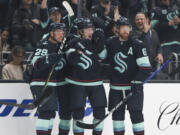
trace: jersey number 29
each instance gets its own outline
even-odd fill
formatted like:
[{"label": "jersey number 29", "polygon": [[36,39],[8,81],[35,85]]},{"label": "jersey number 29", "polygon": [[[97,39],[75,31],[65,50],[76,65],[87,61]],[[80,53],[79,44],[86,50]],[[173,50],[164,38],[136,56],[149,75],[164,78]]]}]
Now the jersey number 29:
[{"label": "jersey number 29", "polygon": [[48,50],[46,49],[36,49],[35,57],[36,56],[45,56],[47,54]]}]

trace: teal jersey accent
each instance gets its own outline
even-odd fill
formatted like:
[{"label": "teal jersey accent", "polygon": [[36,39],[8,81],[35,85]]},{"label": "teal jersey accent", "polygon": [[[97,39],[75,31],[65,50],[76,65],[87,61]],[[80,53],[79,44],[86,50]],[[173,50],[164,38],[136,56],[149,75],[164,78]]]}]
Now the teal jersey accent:
[{"label": "teal jersey accent", "polygon": [[89,82],[81,82],[70,79],[69,78],[65,78],[65,82],[66,81],[69,83],[82,86],[96,86],[104,84],[103,83],[103,81]]}]

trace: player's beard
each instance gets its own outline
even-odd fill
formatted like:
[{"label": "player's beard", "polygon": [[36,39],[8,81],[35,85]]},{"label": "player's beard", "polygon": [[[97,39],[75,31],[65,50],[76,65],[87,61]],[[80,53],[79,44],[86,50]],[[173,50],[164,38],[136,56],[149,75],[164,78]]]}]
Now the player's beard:
[{"label": "player's beard", "polygon": [[119,34],[120,39],[124,41],[127,41],[129,37],[129,34],[127,33],[122,33],[124,34]]},{"label": "player's beard", "polygon": [[61,43],[63,41],[63,37],[58,37],[57,39],[56,37],[56,42],[59,43]]}]

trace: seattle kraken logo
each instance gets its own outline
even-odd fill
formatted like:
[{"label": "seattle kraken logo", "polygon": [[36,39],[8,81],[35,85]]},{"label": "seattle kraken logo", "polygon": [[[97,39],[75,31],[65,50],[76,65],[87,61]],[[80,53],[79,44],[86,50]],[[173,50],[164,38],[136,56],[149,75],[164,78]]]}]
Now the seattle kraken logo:
[{"label": "seattle kraken logo", "polygon": [[85,70],[89,68],[91,65],[92,67],[92,60],[87,56],[83,54],[82,55],[80,58],[80,60],[83,62],[80,62],[76,65],[78,65],[84,69]]},{"label": "seattle kraken logo", "polygon": [[179,16],[179,12],[180,11],[176,10],[173,12],[168,13],[167,18],[169,21]]},{"label": "seattle kraken logo", "polygon": [[116,66],[113,68],[121,73],[122,73],[126,72],[124,71],[127,70],[127,68],[128,68],[126,63],[121,59],[124,59],[128,57],[124,55],[124,54],[120,52],[118,53],[114,56],[114,59],[115,63],[119,66]]},{"label": "seattle kraken logo", "polygon": [[60,58],[62,59],[60,60],[55,68],[55,70],[61,70],[64,66],[66,64],[66,60],[64,58]]},{"label": "seattle kraken logo", "polygon": [[[173,19],[174,19],[179,16],[179,12],[180,11],[176,10],[173,12],[168,13],[167,18],[168,21],[172,20]],[[178,28],[178,25],[174,25],[173,28],[176,29]]]}]

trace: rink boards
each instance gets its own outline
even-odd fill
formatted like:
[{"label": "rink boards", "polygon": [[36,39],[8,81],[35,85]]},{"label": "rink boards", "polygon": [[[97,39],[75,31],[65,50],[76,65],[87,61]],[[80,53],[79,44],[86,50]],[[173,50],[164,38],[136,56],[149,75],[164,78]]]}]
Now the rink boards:
[{"label": "rink boards", "polygon": [[[146,135],[179,135],[180,131],[180,84],[176,83],[149,83],[144,85],[145,87],[144,92],[145,96],[144,105],[145,127],[145,131]],[[35,125],[37,117],[30,118],[31,110],[25,110],[20,108],[5,106],[0,106],[0,135],[35,135]],[[23,103],[27,103],[32,102],[32,98],[31,93],[29,89],[29,85],[24,83],[0,83],[0,100],[4,100],[12,102]],[[108,117],[105,121],[105,127],[102,135],[113,135],[111,117]],[[128,111],[126,114],[126,122],[125,120],[126,128],[126,135],[132,135],[131,123],[130,121]],[[86,110],[86,114],[85,121],[91,123],[92,117],[92,110],[89,103],[87,102]],[[52,135],[58,135],[58,124],[59,120],[57,115],[54,123],[54,127]],[[109,84],[104,84],[106,89],[107,97],[109,90]],[[91,135],[91,130],[85,130],[85,135]],[[72,135],[72,130],[71,133]]]}]

